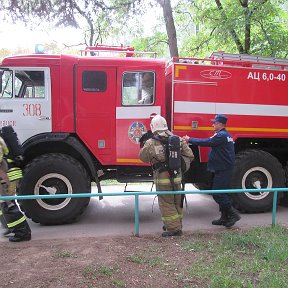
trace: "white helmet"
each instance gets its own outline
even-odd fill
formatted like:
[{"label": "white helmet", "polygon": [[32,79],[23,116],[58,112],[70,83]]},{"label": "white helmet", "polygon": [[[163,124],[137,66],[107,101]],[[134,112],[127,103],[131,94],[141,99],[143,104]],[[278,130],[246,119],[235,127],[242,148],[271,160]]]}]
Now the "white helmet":
[{"label": "white helmet", "polygon": [[168,130],[168,128],[167,124],[166,119],[159,115],[157,115],[153,117],[150,124],[151,130],[153,133],[157,131],[162,131],[160,132],[167,130]]}]

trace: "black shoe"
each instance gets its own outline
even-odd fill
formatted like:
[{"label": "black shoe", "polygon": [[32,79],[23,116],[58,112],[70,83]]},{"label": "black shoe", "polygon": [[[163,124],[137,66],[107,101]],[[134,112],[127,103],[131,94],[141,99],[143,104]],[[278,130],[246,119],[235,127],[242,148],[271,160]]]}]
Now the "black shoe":
[{"label": "black shoe", "polygon": [[9,241],[12,242],[17,242],[26,241],[30,241],[31,239],[31,234],[26,234],[28,235],[20,236],[15,235],[10,237],[9,236]]},{"label": "black shoe", "polygon": [[227,210],[228,221],[223,225],[227,228],[228,228],[232,227],[235,223],[241,219],[241,216],[240,216],[238,211],[233,207],[232,207]]},{"label": "black shoe", "polygon": [[212,225],[224,225],[225,227],[226,222],[227,224],[228,219],[226,211],[221,211],[221,217],[219,219],[215,220],[212,221]]},{"label": "black shoe", "polygon": [[183,235],[182,230],[177,230],[175,231],[167,231],[162,233],[162,237],[166,237],[177,236],[181,236]]},{"label": "black shoe", "polygon": [[162,231],[167,231],[167,228],[164,224],[162,228],[164,230]]}]

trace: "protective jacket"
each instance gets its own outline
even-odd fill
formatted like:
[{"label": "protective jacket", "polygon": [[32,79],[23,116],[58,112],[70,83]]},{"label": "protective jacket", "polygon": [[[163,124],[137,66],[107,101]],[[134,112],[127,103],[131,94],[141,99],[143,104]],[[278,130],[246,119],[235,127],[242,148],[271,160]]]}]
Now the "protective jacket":
[{"label": "protective jacket", "polygon": [[[182,179],[181,168],[178,172],[171,180],[171,176],[168,171],[163,171],[163,169],[159,169],[156,167],[161,167],[155,164],[163,163],[166,161],[165,150],[163,143],[157,139],[151,138],[145,142],[144,146],[140,150],[140,158],[143,162],[147,162],[151,164],[153,169],[153,174],[154,180],[156,187],[156,191],[166,191],[181,190],[181,183]],[[158,201],[161,214],[164,225],[168,231],[177,231],[182,230],[183,207],[182,204],[182,195],[176,195],[171,193],[166,195],[158,195]],[[185,141],[181,139],[181,155],[185,155],[186,157],[190,158],[190,163],[194,157],[192,152]],[[160,137],[167,137],[173,134],[168,130],[164,133],[162,132]]]}]

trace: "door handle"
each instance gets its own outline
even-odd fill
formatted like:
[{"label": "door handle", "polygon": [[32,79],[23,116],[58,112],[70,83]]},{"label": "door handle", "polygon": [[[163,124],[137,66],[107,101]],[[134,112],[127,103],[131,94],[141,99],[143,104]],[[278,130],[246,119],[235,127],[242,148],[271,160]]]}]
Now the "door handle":
[{"label": "door handle", "polygon": [[0,107],[0,113],[12,113],[13,111],[13,109],[1,109]]},{"label": "door handle", "polygon": [[41,116],[37,119],[40,120],[51,120],[51,117],[47,116]]}]

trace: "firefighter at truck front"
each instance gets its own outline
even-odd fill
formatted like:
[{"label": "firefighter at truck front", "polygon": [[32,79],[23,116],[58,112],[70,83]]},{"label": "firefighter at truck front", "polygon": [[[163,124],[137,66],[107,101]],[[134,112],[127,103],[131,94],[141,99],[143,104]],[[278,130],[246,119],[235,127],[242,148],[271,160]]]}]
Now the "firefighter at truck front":
[{"label": "firefighter at truck front", "polygon": [[[212,190],[229,189],[233,173],[235,159],[234,142],[232,138],[226,129],[226,125],[228,118],[222,114],[217,114],[214,119],[211,119],[215,133],[212,137],[203,139],[197,138],[191,138],[187,135],[183,137],[189,144],[201,146],[211,147],[209,155],[207,167],[208,171],[212,172],[213,178]],[[241,219],[238,211],[232,206],[232,202],[229,194],[225,193],[213,194],[213,198],[218,205],[222,216],[219,219],[211,221],[213,225],[222,225],[228,228],[232,226]]]},{"label": "firefighter at truck front", "polygon": [[[181,190],[182,179],[181,164],[181,158],[180,159],[180,165],[178,170],[171,171],[167,165],[168,157],[166,148],[163,143],[167,142],[167,138],[172,135],[178,139],[179,147],[179,156],[185,158],[186,167],[186,171],[190,168],[190,163],[194,157],[192,151],[184,140],[177,136],[172,134],[168,129],[166,119],[159,115],[156,115],[151,121],[150,125],[151,129],[150,134],[152,134],[150,139],[140,139],[140,158],[143,162],[152,163],[154,182],[156,186],[156,191],[176,191]],[[171,193],[164,195],[158,195],[158,201],[162,219],[164,223],[162,237],[177,236],[182,236],[182,230],[183,206],[184,195]]]},{"label": "firefighter at truck front", "polygon": [[[21,168],[18,167],[20,162],[23,158],[22,153],[22,149],[17,136],[12,126],[6,126],[1,128],[1,146],[0,157],[3,169],[1,169],[1,196],[12,196],[16,194],[16,188],[20,179],[23,177]],[[14,242],[27,241],[31,240],[31,230],[25,217],[19,209],[15,201],[1,201],[0,206],[1,207],[0,216],[1,223],[4,229],[3,235],[9,237],[9,241]],[[5,179],[4,175],[4,171],[7,176]]]}]

